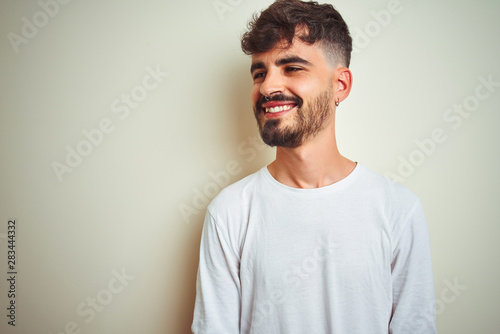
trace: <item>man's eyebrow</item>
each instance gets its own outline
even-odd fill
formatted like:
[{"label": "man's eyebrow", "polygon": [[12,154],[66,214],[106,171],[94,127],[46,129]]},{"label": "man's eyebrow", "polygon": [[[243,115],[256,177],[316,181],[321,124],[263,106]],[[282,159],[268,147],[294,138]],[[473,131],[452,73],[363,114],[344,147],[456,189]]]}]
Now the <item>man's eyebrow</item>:
[{"label": "man's eyebrow", "polygon": [[255,70],[260,69],[264,69],[265,67],[264,63],[262,62],[258,62],[253,64],[252,63],[250,70],[250,71],[252,74]]},{"label": "man's eyebrow", "polygon": [[[312,63],[298,56],[292,56],[294,55],[279,59],[275,62],[275,66],[280,66],[292,63],[298,63],[303,64],[308,66],[312,66]],[[265,66],[263,62],[258,62],[251,65],[250,71],[252,74],[255,70],[260,69],[265,69]]]},{"label": "man's eyebrow", "polygon": [[287,65],[285,64],[294,63],[298,63],[303,64],[308,66],[312,66],[312,64],[308,61],[298,56],[290,56],[288,57],[287,57],[279,59],[275,62],[276,66]]}]

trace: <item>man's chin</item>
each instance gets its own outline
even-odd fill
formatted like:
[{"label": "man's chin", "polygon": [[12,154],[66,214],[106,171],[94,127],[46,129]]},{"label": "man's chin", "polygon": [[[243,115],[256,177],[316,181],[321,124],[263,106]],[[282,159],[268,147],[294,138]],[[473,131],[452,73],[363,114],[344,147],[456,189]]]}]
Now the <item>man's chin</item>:
[{"label": "man's chin", "polygon": [[272,130],[264,128],[260,133],[263,142],[269,146],[274,147],[294,148],[299,147],[302,143],[302,135],[299,133],[288,133],[281,131],[278,129]]}]

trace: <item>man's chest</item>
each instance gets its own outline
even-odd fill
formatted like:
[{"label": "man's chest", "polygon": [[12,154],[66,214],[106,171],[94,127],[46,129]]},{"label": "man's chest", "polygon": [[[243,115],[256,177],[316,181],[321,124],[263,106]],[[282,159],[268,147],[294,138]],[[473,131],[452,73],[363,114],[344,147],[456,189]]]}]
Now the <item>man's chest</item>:
[{"label": "man's chest", "polygon": [[360,212],[352,211],[348,214],[339,211],[317,212],[297,209],[285,211],[276,210],[262,214],[249,216],[248,229],[242,248],[240,272],[242,284],[257,285],[265,290],[283,289],[289,291],[312,284],[324,284],[325,281],[346,286],[372,280],[390,278],[390,267],[392,256],[390,234],[382,217],[374,212]]}]

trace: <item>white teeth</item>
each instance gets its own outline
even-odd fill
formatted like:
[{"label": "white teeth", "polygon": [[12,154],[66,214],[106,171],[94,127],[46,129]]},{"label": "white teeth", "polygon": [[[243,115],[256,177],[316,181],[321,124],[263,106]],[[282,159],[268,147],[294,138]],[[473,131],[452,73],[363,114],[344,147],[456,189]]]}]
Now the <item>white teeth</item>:
[{"label": "white teeth", "polygon": [[282,106],[278,106],[269,108],[265,108],[266,113],[275,113],[283,111],[289,110],[293,107],[290,105],[284,105]]}]

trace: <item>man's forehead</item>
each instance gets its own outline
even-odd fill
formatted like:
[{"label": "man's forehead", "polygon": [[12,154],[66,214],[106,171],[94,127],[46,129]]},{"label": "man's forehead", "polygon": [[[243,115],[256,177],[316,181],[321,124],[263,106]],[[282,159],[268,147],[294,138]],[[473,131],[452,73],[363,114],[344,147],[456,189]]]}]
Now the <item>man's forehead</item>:
[{"label": "man's forehead", "polygon": [[308,44],[297,38],[295,38],[290,42],[285,40],[281,40],[274,45],[273,48],[268,51],[264,52],[256,53],[252,56],[261,57],[270,54],[280,54],[292,52],[302,52],[306,50],[307,46],[311,46],[311,44]]}]

